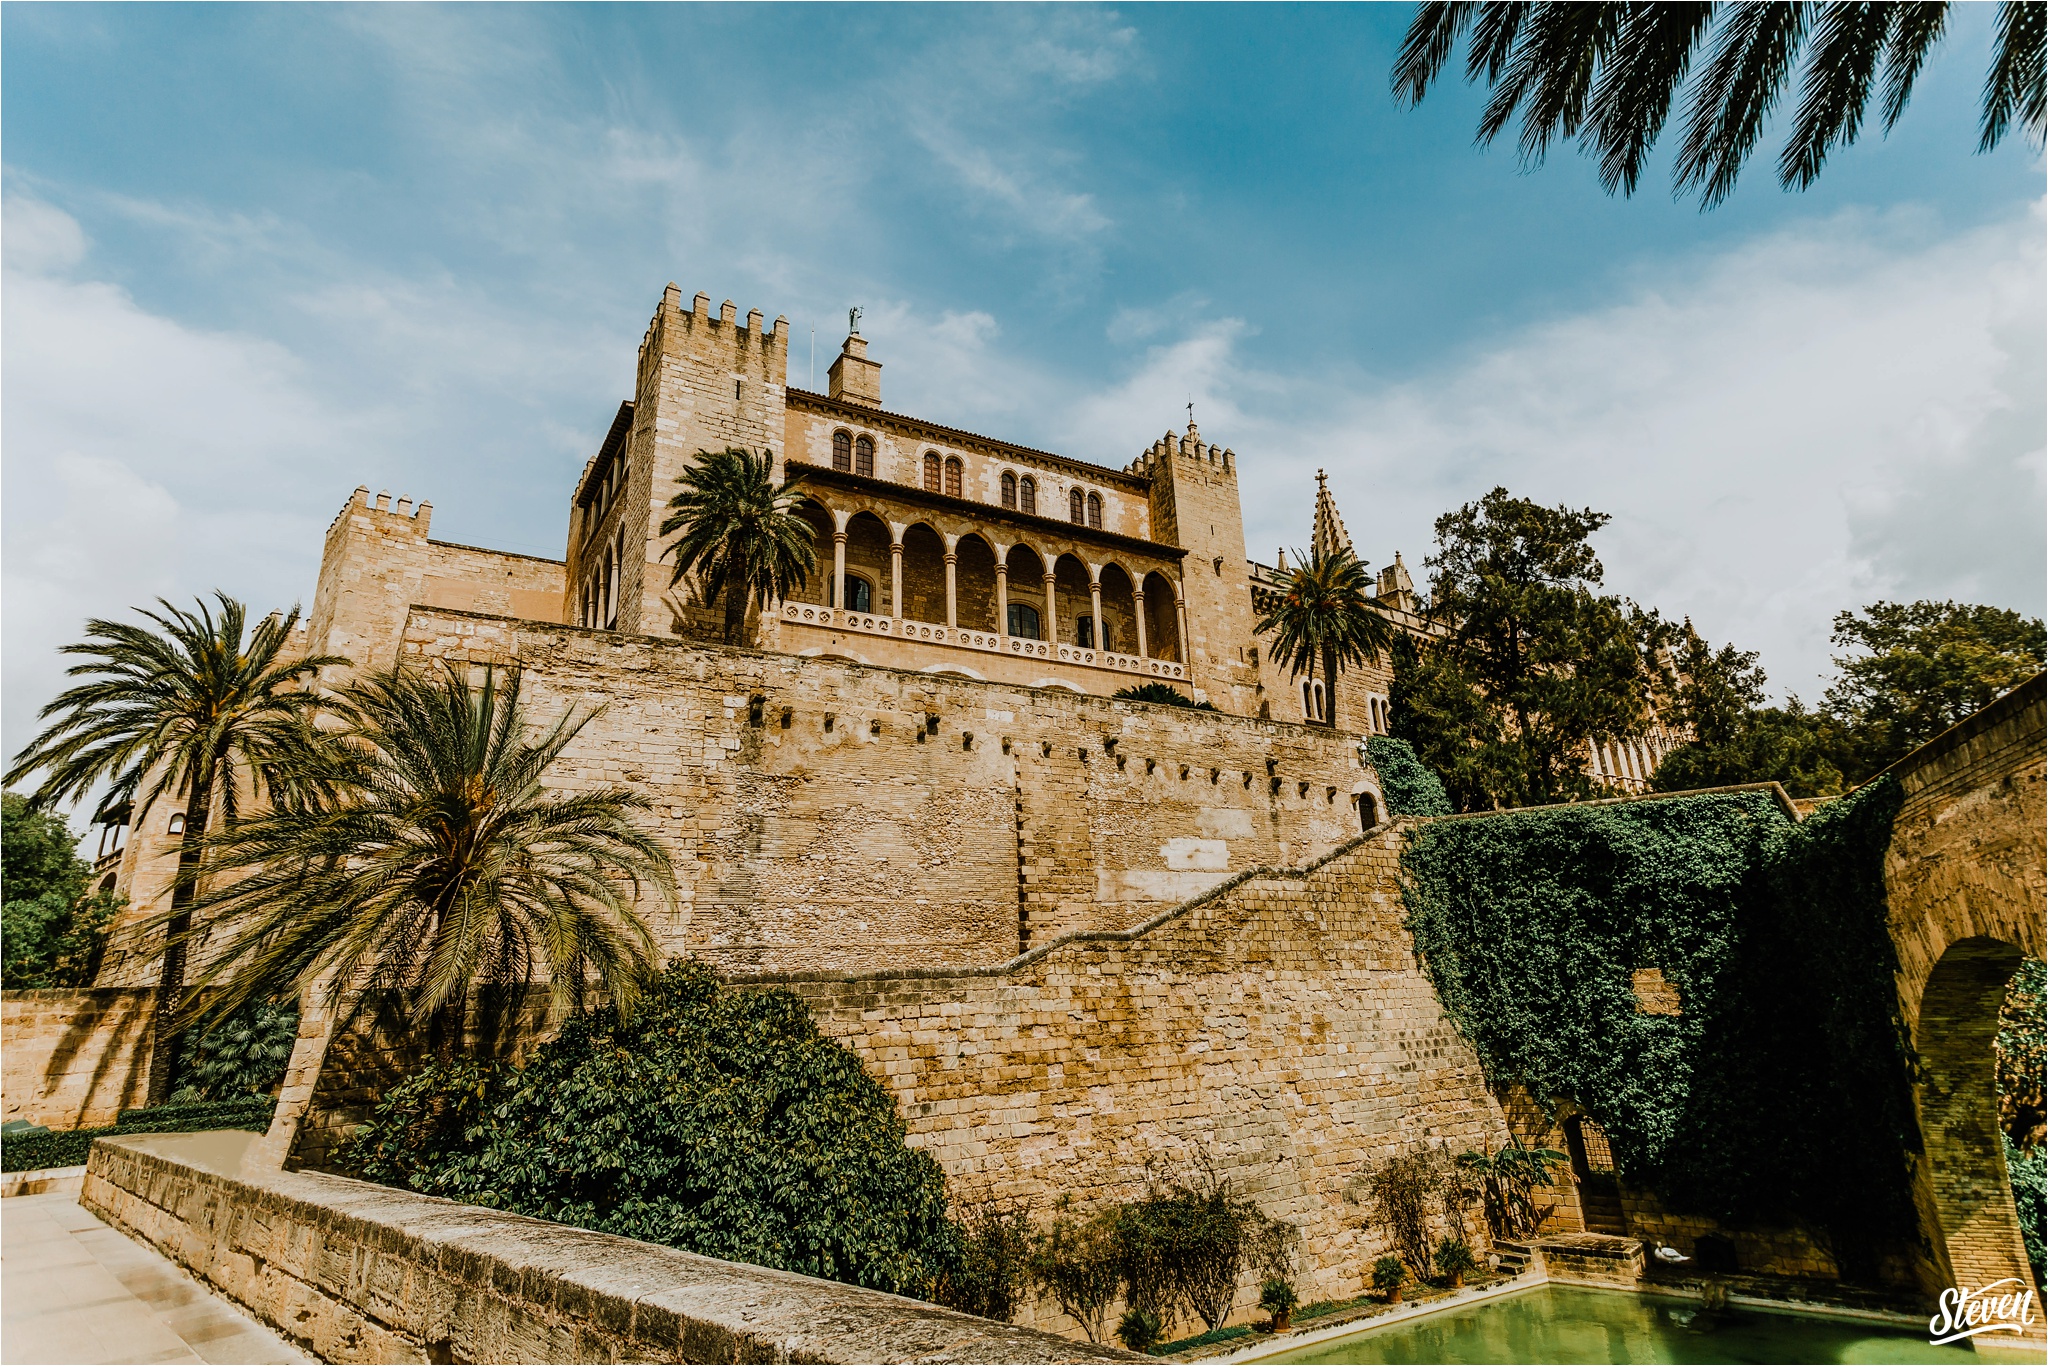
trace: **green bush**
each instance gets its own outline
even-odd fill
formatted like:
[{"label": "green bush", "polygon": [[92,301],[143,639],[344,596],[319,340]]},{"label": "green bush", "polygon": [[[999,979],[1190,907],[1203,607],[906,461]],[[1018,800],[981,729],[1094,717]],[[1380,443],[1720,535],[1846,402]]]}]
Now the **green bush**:
[{"label": "green bush", "polygon": [[273,1094],[283,1080],[296,1038],[299,1016],[295,1005],[252,1000],[206,1030],[187,1033],[182,1049],[179,1090],[172,1098],[173,1103],[226,1100],[254,1093]]},{"label": "green bush", "polygon": [[1262,1282],[1259,1306],[1268,1313],[1276,1316],[1292,1311],[1299,1302],[1298,1292],[1290,1282],[1280,1277],[1268,1277]]},{"label": "green bush", "polygon": [[1029,1267],[1031,1280],[1055,1301],[1059,1308],[1080,1324],[1091,1342],[1103,1341],[1106,1312],[1122,1287],[1122,1251],[1117,1238],[1117,1215],[1114,1209],[1101,1211],[1084,1221],[1062,1214],[1034,1238]]},{"label": "green bush", "polygon": [[820,1035],[803,1000],[784,990],[728,990],[700,963],[674,962],[651,983],[629,1020],[609,1008],[572,1018],[517,1069],[468,1063],[426,1068],[387,1094],[343,1153],[343,1162],[371,1180],[700,1253],[928,1298],[962,1270],[962,1231],[947,1218],[944,1177],[932,1156],[907,1146],[893,1099],[849,1050]]},{"label": "green bush", "polygon": [[29,1171],[85,1164],[93,1140],[99,1137],[126,1134],[199,1132],[230,1129],[262,1132],[268,1129],[275,1106],[273,1098],[259,1095],[224,1105],[156,1107],[124,1110],[115,1125],[89,1129],[34,1133],[19,1137],[0,1134],[0,1171]]},{"label": "green bush", "polygon": [[1435,1268],[1439,1276],[1454,1284],[1458,1283],[1463,1277],[1477,1268],[1478,1262],[1469,1244],[1461,1238],[1445,1237],[1439,1244],[1434,1255]]},{"label": "green bush", "polygon": [[1218,710],[1210,703],[1196,701],[1168,684],[1156,682],[1122,688],[1113,693],[1113,697],[1181,708],[1211,711]]},{"label": "green bush", "polygon": [[2008,1136],[2004,1141],[2008,1169],[2022,1235],[2037,1285],[2048,1284],[2048,1258],[2044,1258],[2044,1225],[2048,1225],[2048,1149],[2038,1145],[2028,1148],[2017,1147]]},{"label": "green bush", "polygon": [[1389,1295],[1394,1294],[1408,1277],[1407,1267],[1399,1258],[1390,1255],[1381,1257],[1375,1261],[1371,1274],[1371,1283],[1374,1289]]},{"label": "green bush", "polygon": [[1120,1319],[1116,1334],[1126,1347],[1135,1352],[1147,1352],[1159,1342],[1163,1331],[1162,1320],[1158,1314],[1146,1308],[1130,1308]]},{"label": "green bush", "polygon": [[[1916,1135],[1893,986],[1896,963],[1885,923],[1882,858],[1900,793],[1883,779],[1795,824],[1762,792],[1609,806],[1564,807],[1422,826],[1404,851],[1404,894],[1417,947],[1446,1008],[1498,1087],[1520,1082],[1538,1099],[1575,1101],[1607,1131],[1622,1176],[1661,1195],[1672,1208],[1734,1222],[1799,1220],[1830,1235],[1847,1275],[1874,1275],[1876,1257],[1915,1228],[1904,1158]],[[1681,1015],[1650,1014],[1637,1009],[1632,973],[1653,966],[1680,992]]]},{"label": "green bush", "polygon": [[1438,776],[1421,762],[1408,741],[1387,736],[1373,736],[1367,740],[1367,756],[1377,772],[1390,816],[1440,816],[1452,814],[1452,805]]}]

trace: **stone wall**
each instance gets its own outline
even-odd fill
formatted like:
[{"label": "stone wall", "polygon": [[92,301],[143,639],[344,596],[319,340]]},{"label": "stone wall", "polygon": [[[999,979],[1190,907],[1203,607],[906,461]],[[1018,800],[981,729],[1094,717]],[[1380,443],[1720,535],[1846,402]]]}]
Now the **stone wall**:
[{"label": "stone wall", "polygon": [[80,1199],[83,1206],[125,1233],[156,1248],[317,1358],[329,1362],[509,1361],[1056,1362],[1131,1359],[1127,1354],[968,1316],[907,1299],[316,1173],[244,1172],[240,1158],[256,1135],[214,1134],[105,1138],[94,1144]]},{"label": "stone wall", "polygon": [[1254,865],[1301,863],[1359,833],[1361,794],[1382,811],[1376,777],[1362,762],[1354,738],[1306,727],[1082,695],[415,607],[403,637],[405,659],[517,662],[524,671],[536,716],[604,709],[560,761],[553,779],[569,790],[616,783],[645,795],[675,852],[682,886],[679,912],[643,905],[668,954],[693,954],[727,971],[852,971],[993,965],[1074,928],[1125,928]]},{"label": "stone wall", "polygon": [[147,989],[92,988],[86,989],[7,991],[0,998],[0,1120],[24,1119],[56,1130],[112,1125],[121,1110],[145,1103],[155,992]]},{"label": "stone wall", "polygon": [[[753,979],[790,987],[810,1001],[822,1030],[851,1047],[897,1095],[911,1141],[942,1162],[957,1198],[1026,1201],[1043,1222],[1058,1208],[1086,1209],[1141,1193],[1149,1170],[1190,1172],[1206,1161],[1273,1217],[1293,1221],[1304,1233],[1304,1300],[1359,1294],[1384,1241],[1369,1224],[1356,1181],[1374,1161],[1420,1143],[1492,1150],[1507,1137],[1475,1057],[1447,1021],[1414,958],[1397,887],[1400,828],[1388,825],[1306,871],[1249,873],[1202,899],[1129,931],[1079,934],[978,974]],[[1259,1289],[1248,1271],[1236,1317],[1250,1317]],[[1079,1331],[1049,1306],[1040,1306],[1040,1326]],[[1475,1211],[1470,1232],[1484,1253],[1485,1230]]]}]

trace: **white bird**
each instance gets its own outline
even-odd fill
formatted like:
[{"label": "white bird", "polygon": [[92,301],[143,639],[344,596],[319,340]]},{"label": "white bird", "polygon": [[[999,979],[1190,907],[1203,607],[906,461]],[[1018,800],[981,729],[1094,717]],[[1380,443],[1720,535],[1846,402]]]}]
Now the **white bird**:
[{"label": "white bird", "polygon": [[1652,1254],[1660,1261],[1674,1264],[1688,1262],[1690,1258],[1668,1245],[1657,1245]]}]

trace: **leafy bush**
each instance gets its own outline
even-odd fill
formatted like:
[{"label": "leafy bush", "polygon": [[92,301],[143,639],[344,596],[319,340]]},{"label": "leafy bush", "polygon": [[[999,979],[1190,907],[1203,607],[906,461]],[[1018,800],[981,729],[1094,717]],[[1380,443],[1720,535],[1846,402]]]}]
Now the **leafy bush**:
[{"label": "leafy bush", "polygon": [[1162,1332],[1162,1321],[1158,1314],[1148,1309],[1134,1307],[1126,1311],[1119,1322],[1116,1334],[1126,1347],[1135,1352],[1148,1352],[1160,1339]]},{"label": "leafy bush", "polygon": [[[1535,1097],[1575,1101],[1607,1131],[1623,1178],[1657,1192],[1672,1208],[1733,1222],[1798,1220],[1829,1235],[1848,1275],[1869,1276],[1882,1249],[1914,1235],[1904,1155],[1916,1140],[1883,894],[1882,858],[1900,795],[1896,783],[1882,779],[1794,824],[1763,793],[1736,793],[1615,806],[1570,807],[1430,824],[1417,830],[1404,854],[1404,896],[1418,950],[1448,1013],[1478,1053],[1492,1085],[1524,1084]],[[1631,974],[1654,965],[1681,995],[1682,1015],[1639,1011]]]},{"label": "leafy bush", "polygon": [[1439,1243],[1435,1253],[1434,1261],[1437,1273],[1452,1285],[1460,1284],[1464,1276],[1477,1268],[1478,1263],[1470,1245],[1464,1239],[1447,1237]]},{"label": "leafy bush", "polygon": [[32,808],[24,796],[9,791],[0,797],[0,983],[8,989],[45,989],[89,986],[96,975],[110,929],[126,902],[125,896],[91,890],[92,866],[76,855],[76,839],[61,816]]},{"label": "leafy bush", "polygon": [[1217,711],[1213,704],[1206,702],[1197,702],[1168,684],[1156,682],[1122,688],[1113,693],[1112,697],[1195,710]]},{"label": "leafy bush", "polygon": [[1375,1261],[1370,1275],[1373,1288],[1392,1298],[1409,1275],[1407,1268],[1400,1258],[1389,1255],[1381,1257]]},{"label": "leafy bush", "polygon": [[1163,1327],[1178,1306],[1202,1321],[1213,1330],[1230,1312],[1242,1267],[1266,1221],[1252,1202],[1236,1197],[1227,1183],[1205,1167],[1191,1179],[1152,1185],[1142,1199],[1119,1208],[1115,1228],[1121,1252],[1127,1303],[1157,1314]]},{"label": "leafy bush", "polygon": [[2048,1074],[2048,961],[2024,958],[2009,985],[2001,1011],[1996,1040],[1996,1079],[2002,1128],[2021,1146],[2040,1145],[2048,1136],[2043,1124],[2048,1121],[2048,1108],[2044,1108],[2044,1074]]},{"label": "leafy bush", "polygon": [[2044,1266],[2044,1225],[2048,1225],[2048,1149],[2038,1145],[2027,1148],[2017,1147],[2009,1137],[2004,1140],[2007,1163],[2023,1240],[2037,1285],[2048,1283],[2048,1268]]},{"label": "leafy bush", "polygon": [[255,1094],[273,1094],[284,1078],[296,1038],[299,1016],[295,1005],[254,1000],[203,1032],[188,1033],[184,1041],[180,1067],[180,1089],[172,1096],[172,1104],[219,1100]]},{"label": "leafy bush", "polygon": [[1378,775],[1390,815],[1439,816],[1452,814],[1451,803],[1438,776],[1421,762],[1408,741],[1387,736],[1373,736],[1367,740],[1367,755]]},{"label": "leafy bush", "polygon": [[85,1164],[93,1140],[99,1137],[125,1134],[198,1132],[235,1129],[262,1132],[268,1129],[275,1106],[271,1098],[258,1096],[219,1106],[168,1106],[123,1110],[116,1125],[80,1130],[32,1133],[21,1136],[0,1135],[0,1171],[28,1171]]},{"label": "leafy bush", "polygon": [[1533,1233],[1543,1214],[1532,1197],[1536,1187],[1556,1185],[1549,1170],[1566,1162],[1564,1153],[1549,1148],[1527,1148],[1511,1143],[1490,1154],[1470,1150],[1458,1156],[1458,1163],[1478,1179],[1481,1199],[1490,1234],[1496,1239],[1522,1239]]},{"label": "leafy bush", "polygon": [[1084,1221],[1063,1214],[1034,1239],[1029,1266],[1031,1280],[1054,1298],[1060,1309],[1080,1324],[1091,1342],[1102,1342],[1106,1312],[1123,1285],[1123,1257],[1117,1237],[1118,1222],[1115,1210],[1105,1210]]},{"label": "leafy bush", "polygon": [[1268,1277],[1262,1282],[1259,1306],[1268,1313],[1277,1316],[1291,1312],[1299,1302],[1299,1296],[1293,1285],[1285,1279],[1277,1277]]},{"label": "leafy bush", "polygon": [[1370,1169],[1360,1182],[1371,1219],[1384,1231],[1392,1245],[1410,1265],[1425,1269],[1430,1263],[1439,1225],[1459,1237],[1464,1233],[1464,1210],[1474,1197],[1474,1187],[1461,1166],[1441,1147],[1423,1146],[1388,1157]]},{"label": "leafy bush", "polygon": [[367,1179],[702,1253],[927,1298],[963,1269],[962,1233],[947,1217],[943,1175],[932,1156],[909,1147],[892,1098],[851,1052],[820,1035],[804,1002],[785,990],[727,990],[699,963],[675,962],[652,981],[629,1020],[610,1008],[571,1019],[520,1068],[458,1064],[426,1068],[387,1094],[342,1157]]},{"label": "leafy bush", "polygon": [[1031,1280],[1032,1238],[1027,1208],[986,1200],[962,1206],[957,1215],[962,1252],[958,1267],[937,1287],[935,1298],[950,1307],[1003,1322],[1012,1321]]}]

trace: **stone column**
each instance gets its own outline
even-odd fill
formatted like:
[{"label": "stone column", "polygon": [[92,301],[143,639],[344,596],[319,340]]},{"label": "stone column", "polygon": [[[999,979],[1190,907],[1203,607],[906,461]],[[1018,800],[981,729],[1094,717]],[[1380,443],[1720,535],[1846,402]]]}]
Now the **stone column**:
[{"label": "stone column", "polygon": [[1044,611],[1042,617],[1042,635],[1045,640],[1056,645],[1058,641],[1056,602],[1056,582],[1054,572],[1049,568],[1044,576]]},{"label": "stone column", "polygon": [[834,553],[834,569],[828,604],[836,609],[844,609],[845,552],[849,517],[845,512],[833,511],[834,531],[833,535]]},{"label": "stone column", "polygon": [[891,615],[898,620],[905,619],[903,591],[903,528],[892,524],[891,559],[891,584],[892,588]]},{"label": "stone column", "polygon": [[1090,564],[1090,591],[1092,614],[1092,636],[1093,648],[1099,652],[1107,651],[1107,640],[1102,609],[1101,592],[1099,579],[1100,567]]},{"label": "stone column", "polygon": [[946,624],[949,629],[957,629],[957,600],[956,593],[957,537],[948,535],[945,539],[944,563],[945,567]]},{"label": "stone column", "polygon": [[[1191,650],[1186,605],[1181,581],[1175,580],[1173,584],[1177,624],[1179,636],[1179,660],[1186,669],[1191,663]],[[1192,686],[1192,674],[1188,679]]]},{"label": "stone column", "polygon": [[995,565],[996,581],[996,613],[998,634],[1006,637],[1008,633],[1007,602],[1007,571],[1006,554],[999,554]]},{"label": "stone column", "polygon": [[1140,658],[1149,658],[1146,622],[1145,597],[1141,579],[1134,582],[1133,589],[1135,609],[1134,613],[1137,637],[1137,653]]}]

